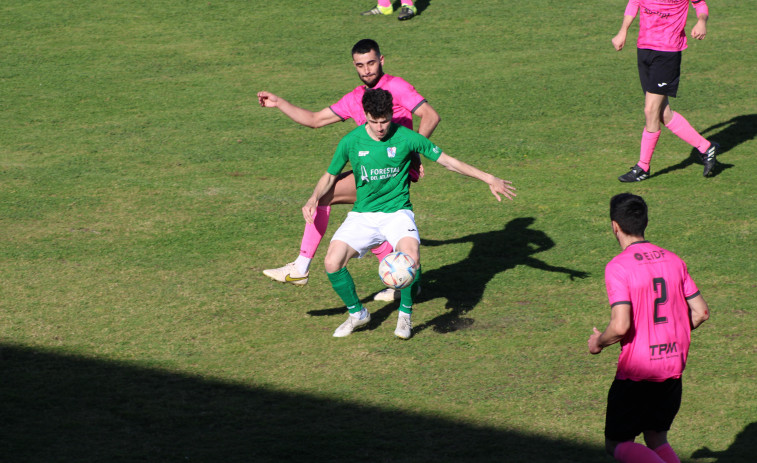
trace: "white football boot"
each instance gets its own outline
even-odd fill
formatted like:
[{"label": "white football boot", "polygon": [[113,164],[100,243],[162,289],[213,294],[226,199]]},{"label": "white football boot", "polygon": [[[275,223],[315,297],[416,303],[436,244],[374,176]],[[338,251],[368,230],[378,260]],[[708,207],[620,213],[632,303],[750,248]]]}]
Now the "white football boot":
[{"label": "white football boot", "polygon": [[356,329],[369,323],[371,318],[370,314],[367,309],[363,308],[364,313],[363,318],[355,317],[350,314],[347,318],[347,320],[338,327],[333,334],[333,337],[345,337],[350,335]]},{"label": "white football boot", "polygon": [[288,283],[299,286],[307,285],[309,272],[302,274],[298,271],[293,262],[291,262],[282,267],[273,269],[267,269],[263,271],[263,274],[276,281],[284,283]]},{"label": "white football boot", "polygon": [[411,315],[400,311],[398,318],[397,326],[394,332],[395,335],[400,338],[406,340],[410,338],[412,334],[412,326]]},{"label": "white football boot", "polygon": [[400,290],[396,290],[392,288],[386,288],[375,295],[373,300],[376,301],[394,302],[400,299]]},{"label": "white football boot", "polygon": [[[396,290],[392,288],[386,288],[375,295],[373,301],[379,301],[390,302],[399,301],[401,297],[401,290]],[[420,295],[421,291],[421,287],[419,285],[415,296]]]}]

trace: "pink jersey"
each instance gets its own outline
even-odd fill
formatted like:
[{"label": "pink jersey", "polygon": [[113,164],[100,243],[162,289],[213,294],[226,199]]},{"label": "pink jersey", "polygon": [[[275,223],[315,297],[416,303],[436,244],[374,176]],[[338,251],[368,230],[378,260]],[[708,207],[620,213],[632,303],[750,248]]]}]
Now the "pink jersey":
[{"label": "pink jersey", "polygon": [[[639,35],[637,43],[637,48],[669,52],[683,51],[687,46],[687,37],[684,29],[686,24],[689,6],[689,0],[629,0],[624,15],[635,17],[638,11],[642,12],[640,18]],[[693,0],[692,2],[698,15],[708,13],[708,8],[705,0]]]},{"label": "pink jersey", "polygon": [[632,327],[621,341],[621,348],[616,375],[617,379],[657,381],[680,377],[685,367],[690,343],[691,328],[687,300],[698,295],[699,291],[688,273],[685,263],[675,254],[645,241],[632,244],[608,263],[605,270],[605,279],[610,305],[630,304],[632,309]]},{"label": "pink jersey", "polygon": [[[402,78],[384,74],[373,88],[379,88],[389,91],[393,98],[393,121],[410,129],[413,129],[412,114],[426,100],[416,91],[414,87]],[[351,92],[345,95],[336,103],[330,106],[331,110],[344,121],[350,118],[354,119],[357,125],[361,125],[366,122],[365,115],[362,105],[362,98],[366,89],[365,84],[357,87]]]}]

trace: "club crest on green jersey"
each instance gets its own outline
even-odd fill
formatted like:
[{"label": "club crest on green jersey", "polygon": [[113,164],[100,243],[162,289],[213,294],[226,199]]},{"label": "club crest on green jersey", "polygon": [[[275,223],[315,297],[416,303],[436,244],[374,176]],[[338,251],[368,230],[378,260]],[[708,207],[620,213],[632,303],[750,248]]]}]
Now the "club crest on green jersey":
[{"label": "club crest on green jersey", "polygon": [[387,150],[387,154],[389,158],[393,158],[396,156],[396,152],[397,148],[395,147],[388,147]]}]

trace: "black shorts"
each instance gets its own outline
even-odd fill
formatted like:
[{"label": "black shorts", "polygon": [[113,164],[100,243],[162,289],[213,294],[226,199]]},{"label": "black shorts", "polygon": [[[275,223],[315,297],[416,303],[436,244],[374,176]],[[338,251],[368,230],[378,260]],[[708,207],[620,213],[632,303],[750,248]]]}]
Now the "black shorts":
[{"label": "black shorts", "polygon": [[637,49],[637,62],[640,80],[643,91],[651,93],[675,97],[677,93],[680,77],[682,52],[667,52],[644,49]]},{"label": "black shorts", "polygon": [[606,415],[605,432],[606,439],[619,442],[631,440],[644,431],[655,431],[660,432],[669,430],[681,404],[682,388],[681,378],[660,382],[621,380],[614,380],[608,394],[608,402]]}]

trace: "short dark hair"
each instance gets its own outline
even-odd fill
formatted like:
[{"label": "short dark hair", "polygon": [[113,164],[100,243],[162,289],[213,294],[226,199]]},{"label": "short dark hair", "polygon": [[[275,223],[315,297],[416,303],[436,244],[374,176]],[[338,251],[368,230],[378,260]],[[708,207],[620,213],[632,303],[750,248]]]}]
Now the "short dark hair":
[{"label": "short dark hair", "polygon": [[388,91],[381,89],[367,89],[362,98],[362,104],[364,112],[374,117],[384,117],[391,120],[393,115],[393,101],[392,94]]},{"label": "short dark hair", "polygon": [[620,228],[625,234],[633,236],[643,236],[648,223],[648,210],[647,205],[642,197],[628,193],[622,193],[612,197],[610,201],[610,218],[618,224]]},{"label": "short dark hair", "polygon": [[368,53],[373,50],[374,50],[379,57],[381,54],[378,43],[371,39],[362,39],[355,44],[352,49],[352,55],[359,54],[364,54]]}]

